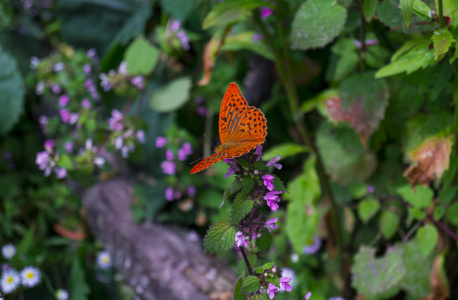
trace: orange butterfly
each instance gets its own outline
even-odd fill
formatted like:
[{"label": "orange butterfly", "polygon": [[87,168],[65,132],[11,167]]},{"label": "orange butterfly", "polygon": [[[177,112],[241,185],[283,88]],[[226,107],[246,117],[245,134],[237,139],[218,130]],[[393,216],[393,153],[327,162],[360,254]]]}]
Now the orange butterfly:
[{"label": "orange butterfly", "polygon": [[203,160],[193,167],[190,173],[193,174],[199,172],[220,161],[226,159],[238,157],[248,152],[259,145],[263,144],[267,135],[267,122],[265,116],[258,108],[248,105],[239,88],[236,83],[231,83],[228,88],[223,98],[220,110],[219,123],[219,132],[221,143],[215,150],[215,153]]}]

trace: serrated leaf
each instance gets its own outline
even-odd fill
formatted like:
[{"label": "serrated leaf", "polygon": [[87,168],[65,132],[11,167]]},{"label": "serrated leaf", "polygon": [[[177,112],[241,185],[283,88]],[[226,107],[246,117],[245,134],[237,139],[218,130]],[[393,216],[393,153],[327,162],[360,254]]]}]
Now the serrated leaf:
[{"label": "serrated leaf", "polygon": [[266,281],[271,283],[278,287],[280,286],[280,282],[278,277],[276,276],[272,277],[268,277],[267,276]]},{"label": "serrated leaf", "polygon": [[443,28],[436,30],[431,38],[432,41],[434,46],[434,57],[436,61],[440,55],[445,54],[447,53],[451,45],[456,41],[453,37],[453,35],[446,29],[448,28]]},{"label": "serrated leaf", "polygon": [[243,279],[240,275],[237,280],[234,287],[233,292],[233,300],[246,300],[247,298],[246,294],[245,294],[241,292],[241,288],[243,281]]},{"label": "serrated leaf", "polygon": [[382,258],[375,258],[376,249],[364,246],[360,246],[358,253],[354,257],[354,263],[352,269],[352,285],[358,292],[358,294],[364,295],[366,299],[372,299],[376,296],[393,288],[399,285],[401,279],[405,276],[406,272],[402,259],[403,249],[399,247],[394,248],[387,252]]},{"label": "serrated leaf", "polygon": [[225,26],[229,24],[240,20],[250,14],[252,10],[258,7],[265,6],[273,7],[269,2],[258,0],[227,0],[217,3],[207,15],[204,20],[202,24],[202,29],[207,29],[214,26]]},{"label": "serrated leaf", "polygon": [[363,13],[365,18],[367,22],[370,22],[377,9],[378,3],[380,1],[376,0],[364,0],[363,9]]},{"label": "serrated leaf", "polygon": [[250,200],[249,200],[245,197],[244,197],[242,193],[239,193],[235,198],[235,199],[232,206],[231,217],[231,225],[237,225],[246,215],[250,213],[254,205],[254,201]]},{"label": "serrated leaf", "polygon": [[6,134],[18,120],[23,111],[24,97],[25,92],[23,80],[14,58],[11,56],[0,47],[0,107],[0,135]]},{"label": "serrated leaf", "polygon": [[424,257],[431,253],[432,249],[433,250],[437,243],[438,239],[438,232],[435,226],[431,224],[427,224],[417,230],[416,238],[421,252]]},{"label": "serrated leaf", "polygon": [[359,62],[359,57],[356,52],[348,52],[338,59],[333,79],[335,81],[339,81],[343,79],[354,71]]},{"label": "serrated leaf", "polygon": [[403,197],[403,199],[410,203],[414,207],[421,209],[430,207],[432,205],[433,195],[433,191],[429,187],[419,186],[415,186],[415,190],[409,185],[404,185],[396,190],[396,193]]},{"label": "serrated leaf", "polygon": [[271,299],[266,295],[268,294],[256,294],[249,299],[251,300],[267,300]]},{"label": "serrated leaf", "polygon": [[256,273],[260,274],[264,272],[265,270],[270,269],[276,264],[273,262],[268,262],[266,263],[261,266],[256,268],[255,271]]},{"label": "serrated leaf", "polygon": [[380,207],[380,206],[379,202],[374,198],[371,197],[361,200],[358,206],[358,214],[364,223],[366,223],[376,214]]},{"label": "serrated leaf", "polygon": [[242,287],[241,288],[241,292],[243,293],[247,293],[254,292],[259,290],[260,282],[260,281],[259,277],[250,275],[252,276],[247,276],[243,281]]},{"label": "serrated leaf", "polygon": [[285,186],[284,185],[283,181],[277,176],[275,177],[274,178],[273,184],[274,186],[274,190],[281,191],[284,193],[287,193],[287,190]]},{"label": "serrated leaf", "polygon": [[268,230],[266,229],[264,229],[262,233],[261,237],[257,238],[256,241],[256,245],[261,251],[266,252],[270,249],[271,244],[272,236]]},{"label": "serrated leaf", "polygon": [[297,11],[292,23],[292,27],[290,37],[291,48],[305,50],[319,47],[323,47],[330,43],[335,37],[337,37],[343,28],[347,17],[347,10],[334,0],[309,0],[302,4]]},{"label": "serrated leaf", "polygon": [[242,188],[241,193],[243,197],[246,197],[251,192],[253,188],[255,183],[255,179],[249,176],[244,176],[242,182]]},{"label": "serrated leaf", "polygon": [[89,298],[87,297],[90,293],[90,288],[86,280],[84,270],[82,267],[78,257],[75,255],[70,273],[69,281],[68,286],[69,284],[69,294],[71,300],[85,300]]},{"label": "serrated leaf", "polygon": [[243,185],[241,179],[236,178],[232,183],[230,189],[230,194],[233,196],[240,191]]},{"label": "serrated leaf", "polygon": [[432,268],[433,256],[429,255],[425,258],[421,253],[417,241],[413,239],[408,242],[401,245],[404,250],[403,255],[403,262],[406,270],[406,274],[400,284],[402,289],[404,289],[409,295],[415,299],[420,299],[431,292],[430,281],[430,273]]},{"label": "serrated leaf", "polygon": [[147,75],[152,72],[158,60],[159,56],[159,50],[152,45],[149,41],[142,36],[139,36],[134,42],[130,44],[125,53],[124,59],[127,63],[127,69],[129,74],[134,75]]},{"label": "serrated leaf", "polygon": [[385,210],[381,213],[379,224],[380,230],[385,239],[389,239],[393,237],[397,230],[399,226],[400,221],[398,215],[390,211]]},{"label": "serrated leaf", "polygon": [[217,222],[212,225],[207,232],[204,241],[205,248],[208,253],[220,253],[225,251],[229,249],[234,246],[235,240],[235,229],[227,222]]},{"label": "serrated leaf", "polygon": [[230,198],[231,198],[230,195],[231,195],[230,188],[228,189],[226,189],[223,194],[223,200],[218,207],[220,208],[225,204],[223,203],[229,202]]},{"label": "serrated leaf", "polygon": [[452,204],[447,210],[446,217],[447,215],[447,220],[451,222],[453,225],[458,226],[458,202],[456,202]]},{"label": "serrated leaf", "polygon": [[280,155],[282,159],[286,159],[284,158],[289,157],[302,153],[311,151],[310,150],[310,148],[299,144],[293,143],[283,143],[270,148],[270,149],[264,152],[264,156],[262,157],[263,161],[269,161],[273,158],[278,155]]},{"label": "serrated leaf", "polygon": [[400,0],[400,3],[403,16],[406,23],[407,27],[409,27],[411,22],[413,10],[413,4],[414,0]]},{"label": "serrated leaf", "polygon": [[190,91],[192,86],[192,82],[190,77],[181,77],[183,78],[176,79],[170,82],[166,85],[157,90],[151,95],[150,104],[151,108],[156,111],[164,113],[165,112],[171,112],[176,110],[182,107],[186,103],[189,98]]}]

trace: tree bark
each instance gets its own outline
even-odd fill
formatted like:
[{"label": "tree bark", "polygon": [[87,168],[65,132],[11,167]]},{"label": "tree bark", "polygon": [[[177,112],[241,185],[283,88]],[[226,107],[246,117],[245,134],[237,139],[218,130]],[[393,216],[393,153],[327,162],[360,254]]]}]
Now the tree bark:
[{"label": "tree bark", "polygon": [[124,277],[139,297],[146,300],[166,299],[171,300],[232,299],[232,289],[237,277],[232,270],[214,257],[204,254],[201,244],[201,238],[196,232],[177,229],[158,224],[145,223],[137,224],[132,220],[131,211],[129,207],[134,198],[132,184],[125,179],[115,179],[99,183],[85,192],[83,199],[83,203],[91,231],[96,238],[102,241],[105,247],[111,254],[114,266]]}]

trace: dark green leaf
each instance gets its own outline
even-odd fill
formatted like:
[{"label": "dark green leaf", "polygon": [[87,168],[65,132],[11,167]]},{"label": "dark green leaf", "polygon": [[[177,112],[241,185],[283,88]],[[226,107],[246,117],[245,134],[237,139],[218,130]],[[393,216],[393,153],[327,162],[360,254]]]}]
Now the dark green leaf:
[{"label": "dark green leaf", "polygon": [[278,155],[280,155],[282,159],[302,153],[311,151],[308,147],[299,144],[291,143],[284,143],[272,147],[268,150],[264,152],[264,155],[262,159],[265,161],[269,161],[273,158]]},{"label": "dark green leaf", "polygon": [[232,183],[230,188],[230,192],[231,196],[233,196],[240,191],[243,185],[241,179],[236,178]]},{"label": "dark green leaf", "polygon": [[418,230],[416,236],[418,244],[419,247],[421,252],[424,257],[428,256],[434,248],[435,247],[438,240],[438,232],[435,226],[431,224],[426,224]]},{"label": "dark green leaf", "polygon": [[447,210],[446,217],[447,215],[447,220],[451,222],[453,225],[458,226],[458,202],[454,202]]},{"label": "dark green leaf", "polygon": [[376,0],[364,0],[363,9],[363,13],[365,18],[367,22],[370,22],[377,9],[378,3],[380,1]]},{"label": "dark green leaf", "polygon": [[445,212],[445,207],[443,205],[439,204],[435,207],[434,211],[433,216],[435,220],[439,220],[444,216]]},{"label": "dark green leaf", "polygon": [[246,300],[247,298],[246,294],[241,292],[241,288],[243,281],[243,279],[240,275],[237,280],[234,287],[233,292],[233,300]]},{"label": "dark green leaf", "polygon": [[73,261],[68,284],[69,286],[69,294],[71,300],[85,300],[89,298],[87,297],[90,293],[90,287],[86,281],[85,274],[78,257],[74,257]]},{"label": "dark green leaf", "polygon": [[18,120],[23,111],[24,97],[25,91],[22,77],[17,67],[16,60],[0,47],[0,66],[1,64],[0,73],[0,135],[3,135],[9,131]]},{"label": "dark green leaf", "polygon": [[429,187],[425,187],[421,185],[415,186],[415,192],[410,185],[404,185],[395,191],[414,207],[419,209],[423,208],[427,208],[432,205],[433,195],[433,191]]},{"label": "dark green leaf", "polygon": [[247,293],[254,292],[259,290],[260,283],[260,279],[256,276],[247,276],[243,281],[243,283],[241,288],[241,292],[243,293]]},{"label": "dark green leaf", "polygon": [[169,14],[175,18],[181,21],[185,21],[186,19],[192,11],[194,3],[194,0],[162,0],[160,1],[161,7],[165,13]]},{"label": "dark green leaf", "polygon": [[353,72],[359,62],[359,57],[356,52],[348,52],[338,59],[333,79],[336,81],[339,81],[343,79]]},{"label": "dark green leaf", "polygon": [[149,41],[142,36],[139,36],[127,49],[124,57],[127,64],[127,69],[129,74],[134,75],[146,75],[152,72],[158,60],[159,56],[159,50],[152,45]]},{"label": "dark green leaf", "polygon": [[383,211],[380,217],[380,223],[379,221],[380,230],[384,237],[387,240],[393,237],[397,230],[399,226],[400,221],[398,215],[390,211],[384,210],[386,211]]},{"label": "dark green leaf", "polygon": [[243,176],[243,184],[241,193],[244,198],[245,198],[249,195],[253,188],[255,183],[255,179],[249,176],[245,176],[244,178]]},{"label": "dark green leaf", "polygon": [[199,194],[198,201],[202,206],[210,208],[217,208],[220,206],[221,202],[223,199],[221,193],[221,192],[213,190],[214,189],[205,189]]},{"label": "dark green leaf", "polygon": [[235,229],[229,223],[225,222],[217,222],[212,225],[207,232],[204,241],[205,248],[208,253],[220,253],[225,251],[229,249],[234,246],[235,240]]},{"label": "dark green leaf", "polygon": [[409,296],[415,299],[419,299],[431,293],[430,276],[433,260],[433,256],[429,255],[425,258],[421,253],[416,239],[413,239],[401,246],[404,250],[403,255],[403,260],[406,271],[406,274],[401,282],[401,288],[408,292]]},{"label": "dark green leaf", "polygon": [[256,241],[256,245],[261,251],[266,252],[270,249],[271,244],[272,236],[268,230],[266,229],[264,229],[262,233],[261,237],[257,238]]},{"label": "dark green leaf", "polygon": [[235,197],[235,199],[232,206],[231,217],[231,225],[237,225],[246,215],[250,213],[253,207],[254,203],[252,200],[249,200],[240,193]]},{"label": "dark green leaf", "polygon": [[330,43],[341,31],[343,29],[347,15],[347,10],[336,2],[335,0],[310,0],[303,3],[299,8],[293,20],[290,38],[291,48],[305,50],[319,47],[323,47]]},{"label": "dark green leaf", "polygon": [[225,51],[232,51],[249,50],[260,55],[269,60],[274,60],[274,57],[271,51],[267,46],[262,40],[258,41],[255,41],[255,32],[244,32],[237,34],[228,36],[225,41],[221,49]]},{"label": "dark green leaf", "polygon": [[407,27],[410,26],[411,21],[412,17],[413,9],[413,4],[414,0],[400,0],[400,3],[403,16],[406,23]]},{"label": "dark green leaf", "polygon": [[358,209],[358,213],[363,222],[366,223],[376,214],[380,207],[380,205],[376,198],[368,197],[359,202]]},{"label": "dark green leaf", "polygon": [[183,106],[189,98],[192,82],[190,77],[181,77],[183,78],[176,79],[170,82],[165,86],[154,92],[151,96],[150,102],[151,108],[157,111],[162,113],[175,111]]}]

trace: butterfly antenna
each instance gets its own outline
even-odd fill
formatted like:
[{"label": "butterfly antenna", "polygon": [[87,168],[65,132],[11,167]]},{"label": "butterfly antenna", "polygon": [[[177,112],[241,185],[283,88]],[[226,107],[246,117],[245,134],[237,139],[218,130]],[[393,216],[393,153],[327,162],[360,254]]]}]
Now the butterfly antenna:
[{"label": "butterfly antenna", "polygon": [[202,135],[204,135],[213,147],[214,148],[216,148],[207,135],[205,133]]},{"label": "butterfly antenna", "polygon": [[199,158],[201,159],[198,159],[194,161],[189,163],[189,165],[195,164],[196,163],[202,160],[203,160],[203,158]]}]

